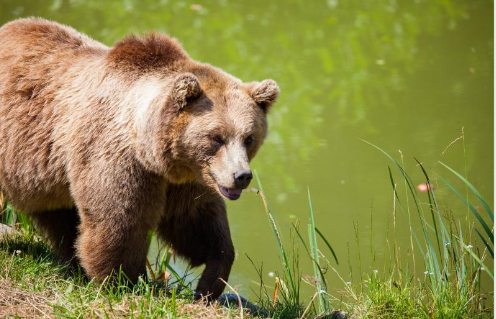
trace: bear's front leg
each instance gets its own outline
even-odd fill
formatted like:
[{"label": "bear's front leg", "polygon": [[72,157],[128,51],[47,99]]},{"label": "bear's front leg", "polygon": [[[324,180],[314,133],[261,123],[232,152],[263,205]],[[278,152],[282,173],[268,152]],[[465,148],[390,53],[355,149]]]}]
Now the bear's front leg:
[{"label": "bear's front leg", "polygon": [[198,185],[184,184],[182,185],[169,185],[167,191],[165,213],[157,228],[157,232],[160,238],[172,246],[173,250],[179,255],[186,258],[194,268],[195,267],[205,264],[206,266],[198,283],[195,294],[195,299],[205,298],[209,301],[217,299],[222,293],[229,276],[235,255],[234,249],[230,234],[225,205],[222,199],[217,195],[208,194],[208,190]]},{"label": "bear's front leg", "polygon": [[[109,275],[118,273],[121,268],[131,281],[136,282],[139,276],[146,274],[146,258],[148,247],[148,231],[155,228],[164,209],[165,186],[163,179],[136,166],[129,166],[130,160],[97,166],[78,176],[74,176],[72,188],[81,221],[76,247],[79,260],[86,273],[92,278],[102,280]],[[106,169],[100,171],[101,166]]]},{"label": "bear's front leg", "polygon": [[108,212],[108,218],[94,218],[91,211],[82,214],[82,221],[80,227],[80,234],[76,244],[79,259],[82,266],[89,277],[101,280],[112,274],[114,275],[118,274],[120,268],[132,282],[136,282],[139,276],[146,276],[146,258],[148,247],[147,235],[149,228],[145,222],[131,221],[127,217],[120,218],[116,218],[115,213],[112,217],[112,212]]},{"label": "bear's front leg", "polygon": [[195,293],[195,301],[204,298],[208,301],[217,299],[222,293],[226,285],[234,259],[235,253],[231,242],[226,240],[224,244],[224,249],[217,252],[208,259],[204,270],[198,283]]}]

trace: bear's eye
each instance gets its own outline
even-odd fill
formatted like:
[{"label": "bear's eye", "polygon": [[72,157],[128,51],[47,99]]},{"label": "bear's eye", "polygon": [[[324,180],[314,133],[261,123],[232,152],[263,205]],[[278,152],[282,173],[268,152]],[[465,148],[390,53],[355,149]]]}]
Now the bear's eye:
[{"label": "bear's eye", "polygon": [[253,139],[252,135],[250,135],[247,137],[246,138],[244,142],[245,146],[248,147],[252,144],[253,140]]},{"label": "bear's eye", "polygon": [[212,139],[216,144],[220,145],[224,145],[225,143],[221,136],[220,135],[216,135],[212,137]]}]

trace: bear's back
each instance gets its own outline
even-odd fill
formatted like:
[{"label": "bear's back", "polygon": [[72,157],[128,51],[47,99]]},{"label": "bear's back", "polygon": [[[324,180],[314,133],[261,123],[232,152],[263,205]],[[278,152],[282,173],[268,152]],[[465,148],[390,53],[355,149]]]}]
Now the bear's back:
[{"label": "bear's back", "polygon": [[[27,18],[16,20],[6,24],[0,28],[0,61],[2,69],[0,73],[0,101],[7,96],[9,101],[15,100],[17,104],[25,103],[46,105],[45,101],[35,101],[43,90],[44,100],[50,97],[46,94],[55,79],[64,77],[70,67],[71,68],[83,57],[100,55],[104,56],[108,50],[106,46],[78,32],[70,27],[38,18]],[[4,108],[7,103],[3,103],[0,108]]]},{"label": "bear's back", "polygon": [[26,18],[16,20],[6,24],[0,28],[0,51],[9,51],[13,53],[28,49],[33,50],[38,50],[43,49],[47,52],[58,50],[77,50],[82,48],[91,49],[107,49],[107,47],[70,27],[53,22],[40,18]]}]

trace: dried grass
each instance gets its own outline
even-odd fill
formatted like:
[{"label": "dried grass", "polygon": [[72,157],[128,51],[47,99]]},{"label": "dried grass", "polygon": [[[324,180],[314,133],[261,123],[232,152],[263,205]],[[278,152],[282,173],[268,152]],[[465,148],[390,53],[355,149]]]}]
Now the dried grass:
[{"label": "dried grass", "polygon": [[[5,279],[0,279],[0,317],[43,318],[56,318],[58,313],[57,306],[60,302],[65,303],[63,298],[57,298],[58,293],[54,296],[53,291],[39,292],[28,291],[21,288],[13,282]],[[130,305],[139,303],[139,299],[144,297],[130,295],[119,302],[112,302],[111,307],[106,300],[102,298],[96,300],[87,305],[85,313],[83,315],[84,318],[111,318],[138,317],[142,314],[139,309]],[[177,317],[186,318],[204,318],[213,319],[230,317],[231,318],[239,318],[239,311],[232,311],[230,314],[228,309],[224,308],[217,304],[206,306],[201,304],[189,303],[182,303],[178,300],[176,312]]]},{"label": "dried grass", "polygon": [[0,317],[16,316],[26,318],[43,318],[50,317],[53,312],[53,309],[51,305],[54,301],[53,297],[49,298],[41,292],[31,292],[19,289],[16,285],[8,280],[0,279]]}]

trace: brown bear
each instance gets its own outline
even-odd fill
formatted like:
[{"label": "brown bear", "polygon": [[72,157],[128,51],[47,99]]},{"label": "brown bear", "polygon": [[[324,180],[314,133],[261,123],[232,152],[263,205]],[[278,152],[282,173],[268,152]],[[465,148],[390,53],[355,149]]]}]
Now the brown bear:
[{"label": "brown bear", "polygon": [[14,206],[31,216],[37,227],[47,237],[64,261],[78,261],[88,276],[101,280],[121,267],[132,281],[146,274],[147,234],[152,230],[193,266],[206,265],[197,287],[196,296],[218,297],[226,286],[220,279],[227,280],[235,257],[223,197],[235,201],[253,177],[248,162],[255,156],[267,133],[266,115],[280,92],[274,80],[245,83],[215,67],[192,60],[176,40],[162,34],[152,33],[142,36],[127,36],[110,48],[66,26],[38,18],[26,18],[5,24],[0,31],[0,187]]}]

